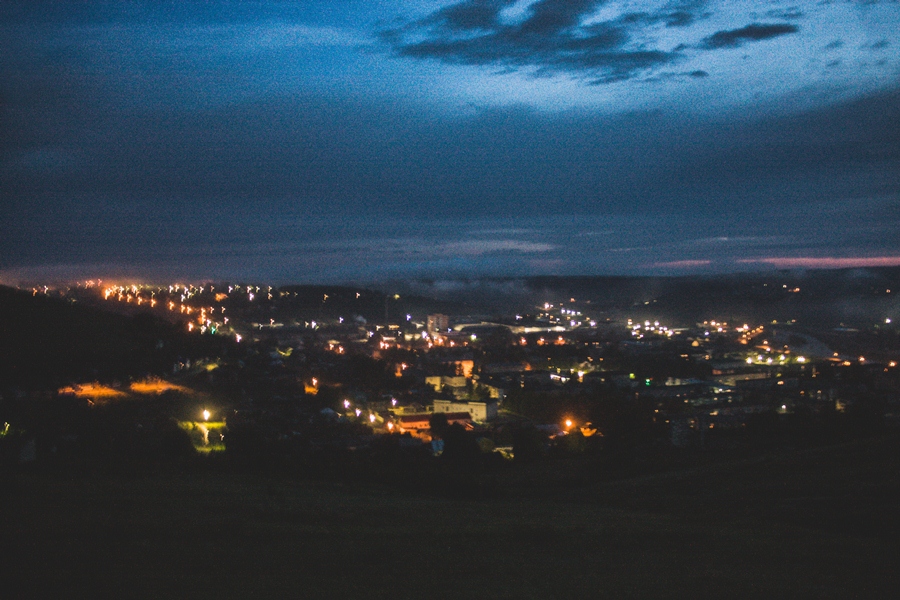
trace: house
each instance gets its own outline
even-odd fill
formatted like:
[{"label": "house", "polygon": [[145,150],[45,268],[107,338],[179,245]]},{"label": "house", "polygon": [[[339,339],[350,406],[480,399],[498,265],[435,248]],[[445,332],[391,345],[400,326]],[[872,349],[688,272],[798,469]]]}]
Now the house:
[{"label": "house", "polygon": [[449,422],[451,414],[465,414],[469,415],[471,421],[482,422],[488,421],[496,418],[498,411],[498,406],[496,401],[491,400],[486,402],[476,401],[456,401],[437,399],[433,401],[433,412],[447,414]]},{"label": "house", "polygon": [[[414,434],[430,430],[431,425],[430,420],[433,413],[418,413],[420,414],[404,415],[395,418],[394,422],[399,433],[404,433],[409,432]],[[457,423],[470,428],[472,422],[472,416],[467,412],[445,412],[448,424],[452,425]]]}]

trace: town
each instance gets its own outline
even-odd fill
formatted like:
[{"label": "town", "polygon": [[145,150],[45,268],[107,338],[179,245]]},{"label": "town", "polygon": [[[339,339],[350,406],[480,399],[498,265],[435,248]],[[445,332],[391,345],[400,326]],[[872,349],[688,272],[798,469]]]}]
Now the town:
[{"label": "town", "polygon": [[[3,389],[5,461],[31,462],[79,455],[89,446],[80,428],[95,414],[122,412],[121,406],[144,406],[117,417],[131,420],[120,427],[141,432],[115,453],[142,452],[158,443],[154,436],[189,439],[195,453],[274,463],[295,459],[314,463],[321,456],[380,454],[387,445],[400,453],[474,462],[532,461],[564,456],[611,456],[625,465],[638,455],[666,461],[674,449],[712,452],[759,451],[769,445],[816,440],[822,444],[900,424],[900,337],[892,319],[890,282],[865,288],[866,293],[888,301],[883,312],[854,327],[773,320],[731,321],[732,304],[700,321],[678,321],[654,299],[617,306],[558,293],[537,304],[521,303],[514,311],[470,314],[471,304],[344,286],[280,286],[220,283],[145,285],[88,281],[64,287],[37,286],[3,292],[18,302],[46,300],[49,318],[59,320],[59,309],[85,308],[140,325],[145,346],[127,360],[115,349],[116,358],[62,372],[42,358],[7,348],[10,358]],[[775,303],[791,302],[802,290],[794,283],[776,283],[777,277],[760,285],[775,288]],[[83,417],[65,420],[53,413],[77,411]],[[47,428],[39,421],[49,418],[56,424]]]}]

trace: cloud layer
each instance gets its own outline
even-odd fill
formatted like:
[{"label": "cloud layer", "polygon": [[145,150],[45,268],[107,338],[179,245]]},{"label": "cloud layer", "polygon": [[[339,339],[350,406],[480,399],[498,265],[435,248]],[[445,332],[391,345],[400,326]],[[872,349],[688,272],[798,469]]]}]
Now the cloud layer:
[{"label": "cloud layer", "polygon": [[[754,23],[735,29],[717,31],[694,44],[663,45],[664,29],[688,27],[708,16],[706,2],[690,1],[670,2],[647,12],[623,11],[611,16],[603,16],[609,2],[602,0],[537,0],[524,6],[518,0],[464,0],[435,11],[422,19],[380,32],[381,38],[390,45],[399,56],[423,59],[432,59],[455,64],[489,66],[508,69],[528,69],[536,76],[564,73],[584,78],[593,83],[605,83],[641,77],[677,63],[691,50],[708,51],[734,47],[799,32],[799,26],[788,23]],[[520,7],[514,17],[509,10]],[[704,71],[695,70],[688,74],[698,74]]]}]

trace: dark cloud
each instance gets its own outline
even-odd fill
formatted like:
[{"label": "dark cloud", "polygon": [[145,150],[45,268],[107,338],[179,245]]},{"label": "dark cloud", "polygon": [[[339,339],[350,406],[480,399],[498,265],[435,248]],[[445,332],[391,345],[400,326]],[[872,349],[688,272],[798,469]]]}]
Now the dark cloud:
[{"label": "dark cloud", "polygon": [[663,8],[655,12],[645,12],[629,13],[620,18],[624,22],[630,22],[650,25],[660,23],[668,27],[686,27],[708,17],[710,13],[706,11],[707,0],[681,0],[683,1],[670,2]]},{"label": "dark cloud", "polygon": [[683,0],[675,2],[671,2],[661,11],[656,16],[668,27],[686,27],[709,16],[709,14],[706,10],[707,0]]},{"label": "dark cloud", "polygon": [[803,18],[804,14],[803,11],[795,7],[784,9],[774,9],[766,12],[766,16],[773,18],[792,20]]},{"label": "dark cloud", "polygon": [[558,35],[578,25],[580,18],[589,14],[602,2],[595,0],[539,0],[530,7],[530,16],[521,23],[518,30],[525,35]]},{"label": "dark cloud", "polygon": [[799,32],[799,26],[784,23],[778,24],[764,24],[754,23],[738,29],[718,31],[704,40],[703,46],[708,49],[733,48],[738,47],[747,42],[756,42]]},{"label": "dark cloud", "polygon": [[884,49],[890,46],[889,42],[885,38],[876,42],[862,46],[863,49],[878,50]]},{"label": "dark cloud", "polygon": [[469,1],[449,6],[436,12],[428,20],[449,30],[465,31],[476,30],[488,30],[497,26],[500,11],[506,6],[513,4],[515,0],[469,0]]},{"label": "dark cloud", "polygon": [[670,27],[685,27],[694,23],[696,19],[695,15],[689,12],[688,11],[678,11],[674,11],[666,15],[666,25]]},{"label": "dark cloud", "polygon": [[583,20],[602,4],[603,0],[539,0],[530,6],[524,19],[514,23],[503,22],[500,18],[501,9],[514,3],[510,0],[466,0],[435,12],[427,18],[401,27],[380,32],[381,37],[401,56],[442,61],[457,64],[500,66],[506,69],[532,68],[539,74],[566,72],[583,76],[595,84],[628,79],[677,60],[679,54],[655,49],[632,43],[632,29],[649,22],[664,22],[673,26],[685,25],[693,21],[695,15],[684,9],[699,3],[678,3],[679,10],[657,14],[633,13],[611,21],[582,25]]}]

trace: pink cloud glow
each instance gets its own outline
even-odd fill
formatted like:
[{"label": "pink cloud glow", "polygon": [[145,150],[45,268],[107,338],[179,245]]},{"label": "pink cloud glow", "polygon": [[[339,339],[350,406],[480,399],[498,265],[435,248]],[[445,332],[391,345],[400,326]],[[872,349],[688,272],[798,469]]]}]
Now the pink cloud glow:
[{"label": "pink cloud glow", "polygon": [[693,268],[707,266],[711,264],[711,260],[682,260],[678,261],[656,263],[651,266],[657,268]]},{"label": "pink cloud glow", "polygon": [[739,260],[740,263],[763,263],[782,268],[847,268],[870,267],[883,267],[900,266],[900,256],[882,256],[877,257],[842,258],[828,257],[817,258],[809,257],[779,257]]}]

